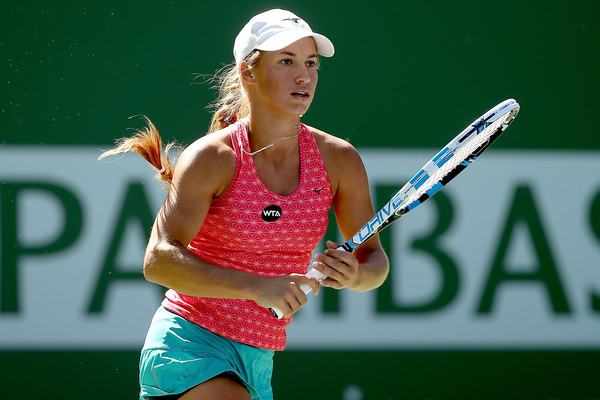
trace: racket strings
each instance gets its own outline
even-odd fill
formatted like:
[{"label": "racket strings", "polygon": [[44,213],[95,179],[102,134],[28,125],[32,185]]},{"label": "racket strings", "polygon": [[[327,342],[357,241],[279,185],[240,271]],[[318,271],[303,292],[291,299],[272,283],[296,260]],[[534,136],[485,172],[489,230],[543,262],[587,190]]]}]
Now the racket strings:
[{"label": "racket strings", "polygon": [[429,178],[420,187],[410,194],[404,204],[409,206],[415,201],[426,195],[425,199],[429,197],[427,194],[447,176],[453,172],[456,168],[465,168],[472,160],[476,158],[473,154],[479,154],[478,149],[483,146],[487,147],[487,144],[490,140],[498,131],[502,132],[507,127],[514,117],[512,112],[509,112],[494,121],[480,132],[475,135],[471,135],[470,139],[464,142],[455,149],[452,155],[445,164],[438,168],[434,164],[429,172]]}]

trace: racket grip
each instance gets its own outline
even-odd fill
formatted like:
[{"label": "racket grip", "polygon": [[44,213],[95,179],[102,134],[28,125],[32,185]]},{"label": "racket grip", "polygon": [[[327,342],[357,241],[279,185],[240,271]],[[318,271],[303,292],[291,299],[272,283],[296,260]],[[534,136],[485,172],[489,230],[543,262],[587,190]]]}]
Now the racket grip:
[{"label": "racket grip", "polygon": [[[326,275],[322,273],[315,269],[311,269],[307,272],[306,276],[310,276],[314,277],[319,280],[327,277]],[[277,308],[273,307],[274,308],[269,308],[269,311],[278,319],[284,318],[283,317],[283,312]],[[311,293],[312,289],[309,285],[303,284],[304,285],[300,285],[300,289],[306,294]]]}]

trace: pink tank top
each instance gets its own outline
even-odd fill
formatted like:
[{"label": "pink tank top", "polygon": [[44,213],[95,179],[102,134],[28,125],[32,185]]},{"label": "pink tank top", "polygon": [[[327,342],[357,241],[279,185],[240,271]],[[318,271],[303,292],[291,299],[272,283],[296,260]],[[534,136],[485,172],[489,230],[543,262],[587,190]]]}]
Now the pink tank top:
[{"label": "pink tank top", "polygon": [[[249,151],[249,146],[245,120],[232,125],[230,133],[237,159],[236,170],[232,183],[224,194],[214,199],[201,229],[187,248],[203,259],[219,266],[268,277],[272,277],[295,273],[306,273],[316,246],[325,234],[328,223],[328,214],[332,201],[332,194],[328,177],[315,138],[306,126],[302,125],[299,137],[300,157],[300,178],[298,187],[293,193],[284,196],[270,191],[260,179],[251,156],[241,151],[240,146]],[[284,350],[286,342],[286,329],[292,318],[278,320],[267,310],[251,300],[190,297],[169,289],[163,302],[163,306],[188,320],[224,337],[253,346],[273,350]]]}]

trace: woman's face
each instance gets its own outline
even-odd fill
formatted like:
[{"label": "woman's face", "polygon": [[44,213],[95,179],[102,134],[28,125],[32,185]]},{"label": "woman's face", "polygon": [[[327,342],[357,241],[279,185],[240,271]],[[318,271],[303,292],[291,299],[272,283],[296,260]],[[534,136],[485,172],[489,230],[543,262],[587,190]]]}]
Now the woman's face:
[{"label": "woman's face", "polygon": [[252,107],[263,107],[277,115],[292,115],[296,117],[305,114],[313,100],[318,79],[318,71],[319,61],[314,40],[309,37],[302,39],[279,51],[263,52],[257,64],[251,71],[254,83],[254,103]]}]

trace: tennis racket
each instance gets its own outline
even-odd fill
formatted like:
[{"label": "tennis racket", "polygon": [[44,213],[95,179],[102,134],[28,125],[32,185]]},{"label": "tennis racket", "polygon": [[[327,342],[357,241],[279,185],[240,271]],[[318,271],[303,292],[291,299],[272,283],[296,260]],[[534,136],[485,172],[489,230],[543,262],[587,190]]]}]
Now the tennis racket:
[{"label": "tennis racket", "polygon": [[[431,197],[445,186],[476,159],[497,139],[514,120],[520,109],[519,104],[512,98],[499,104],[474,121],[443,148],[416,173],[394,196],[385,206],[350,239],[344,244],[338,248],[348,252],[352,252],[379,232],[404,215],[411,211]],[[314,269],[310,269],[306,275],[320,279],[325,279],[325,275]],[[284,315],[279,309],[271,308],[272,314],[279,319]],[[308,285],[300,285],[301,289],[306,293],[310,293],[311,289]]]}]

